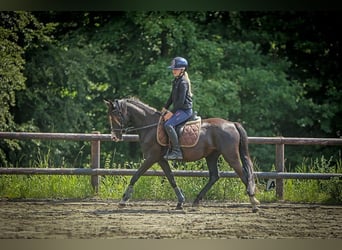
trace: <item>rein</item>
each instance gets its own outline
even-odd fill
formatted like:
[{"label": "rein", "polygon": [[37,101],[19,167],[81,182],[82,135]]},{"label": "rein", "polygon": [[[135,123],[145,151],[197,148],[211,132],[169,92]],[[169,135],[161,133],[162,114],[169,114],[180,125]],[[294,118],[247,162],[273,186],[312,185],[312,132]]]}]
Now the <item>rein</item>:
[{"label": "rein", "polygon": [[158,123],[154,123],[152,124],[136,128],[132,127],[124,128],[116,129],[112,129],[112,131],[119,131],[124,134],[129,132],[142,130],[145,129],[152,127],[154,127],[158,125]]}]

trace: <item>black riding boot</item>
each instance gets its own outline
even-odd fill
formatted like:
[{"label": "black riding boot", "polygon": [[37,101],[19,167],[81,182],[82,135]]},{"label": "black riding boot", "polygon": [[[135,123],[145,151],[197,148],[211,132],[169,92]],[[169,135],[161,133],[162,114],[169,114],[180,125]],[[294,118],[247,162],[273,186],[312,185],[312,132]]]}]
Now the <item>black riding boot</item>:
[{"label": "black riding boot", "polygon": [[179,144],[178,136],[173,126],[166,126],[165,129],[171,142],[172,150],[172,151],[167,153],[164,157],[165,159],[170,160],[182,160],[183,158],[181,150]]}]

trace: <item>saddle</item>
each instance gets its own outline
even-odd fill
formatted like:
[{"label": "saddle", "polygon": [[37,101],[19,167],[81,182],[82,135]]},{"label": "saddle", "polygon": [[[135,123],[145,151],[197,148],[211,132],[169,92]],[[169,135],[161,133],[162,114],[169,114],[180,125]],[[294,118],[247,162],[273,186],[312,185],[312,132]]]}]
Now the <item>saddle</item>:
[{"label": "saddle", "polygon": [[[177,125],[175,129],[178,135],[180,147],[192,147],[196,145],[198,141],[200,132],[201,124],[201,117],[200,117],[195,114],[190,119],[183,123],[179,125]],[[157,142],[162,146],[169,146],[170,142],[164,128],[164,122],[163,117],[160,117],[158,124],[157,131]]]}]

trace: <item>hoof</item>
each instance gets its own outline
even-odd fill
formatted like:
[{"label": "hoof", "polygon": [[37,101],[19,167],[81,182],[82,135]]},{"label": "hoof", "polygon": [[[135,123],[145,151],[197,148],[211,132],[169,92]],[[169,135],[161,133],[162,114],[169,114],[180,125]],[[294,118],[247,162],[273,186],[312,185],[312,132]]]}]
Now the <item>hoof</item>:
[{"label": "hoof", "polygon": [[195,208],[199,207],[199,202],[194,202],[192,205],[192,207],[197,207]]},{"label": "hoof", "polygon": [[121,208],[127,207],[126,206],[127,204],[125,203],[127,202],[121,201],[118,203],[118,207]]},{"label": "hoof", "polygon": [[260,209],[257,207],[253,208],[252,211],[253,213],[257,213]]},{"label": "hoof", "polygon": [[183,210],[183,203],[178,203],[175,209],[178,210]]},{"label": "hoof", "polygon": [[256,196],[250,196],[249,198],[252,205],[260,205],[260,201],[259,200],[254,197]]},{"label": "hoof", "polygon": [[191,205],[193,206],[187,210],[190,212],[200,212],[201,210],[200,206],[196,205],[196,206]]}]

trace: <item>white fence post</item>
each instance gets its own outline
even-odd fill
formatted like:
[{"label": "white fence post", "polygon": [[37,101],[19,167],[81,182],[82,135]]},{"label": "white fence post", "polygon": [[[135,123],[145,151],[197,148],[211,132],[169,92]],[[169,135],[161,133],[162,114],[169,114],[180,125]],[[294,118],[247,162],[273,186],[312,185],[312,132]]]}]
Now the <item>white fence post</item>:
[{"label": "white fence post", "polygon": [[[284,172],[284,157],[285,145],[283,144],[276,144],[276,161],[275,163],[277,172]],[[279,200],[283,200],[284,190],[284,180],[281,178],[277,179],[276,180],[276,195]]]}]

